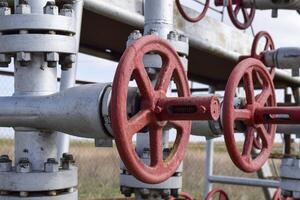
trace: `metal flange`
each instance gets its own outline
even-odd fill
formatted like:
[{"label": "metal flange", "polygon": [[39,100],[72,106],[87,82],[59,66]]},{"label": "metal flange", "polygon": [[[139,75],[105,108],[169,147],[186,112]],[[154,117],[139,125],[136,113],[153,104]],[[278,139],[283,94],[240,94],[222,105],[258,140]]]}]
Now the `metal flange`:
[{"label": "metal flange", "polygon": [[60,195],[52,196],[41,196],[29,197],[25,197],[7,196],[0,196],[0,200],[77,200],[78,198],[78,192],[76,189],[74,192],[70,193],[65,193]]},{"label": "metal flange", "polygon": [[76,26],[75,19],[71,17],[59,15],[49,15],[45,14],[41,15],[16,15],[18,14],[14,15],[0,16],[0,32],[18,30],[42,30],[61,31],[71,33],[76,33]]},{"label": "metal flange", "polygon": [[[0,191],[19,192],[23,191],[28,192],[46,191],[59,190],[77,187],[78,182],[77,178],[78,170],[76,167],[73,167],[69,170],[61,170],[58,172],[49,173],[43,172],[21,173],[17,173],[13,171],[9,172],[0,172],[0,180],[2,180],[0,183]],[[1,198],[0,196],[0,200],[2,200]]]},{"label": "metal flange", "polygon": [[0,38],[0,53],[4,53],[27,52],[54,52],[70,54],[76,54],[76,40],[74,36],[57,35],[45,34],[17,34],[15,35],[2,35]]}]

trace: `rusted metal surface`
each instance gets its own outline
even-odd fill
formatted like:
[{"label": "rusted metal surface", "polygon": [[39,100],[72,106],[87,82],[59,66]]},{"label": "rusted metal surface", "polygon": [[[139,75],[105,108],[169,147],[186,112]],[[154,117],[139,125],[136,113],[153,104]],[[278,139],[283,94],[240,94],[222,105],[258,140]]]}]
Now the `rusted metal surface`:
[{"label": "rusted metal surface", "polygon": [[[206,200],[211,200],[215,199],[222,200],[229,200],[229,198],[225,191],[224,191],[220,189],[215,189],[210,192],[208,194],[205,199]],[[217,197],[219,196],[219,198],[215,198]]]},{"label": "rusted metal surface", "polygon": [[182,6],[180,0],[175,0],[176,5],[178,9],[178,10],[184,19],[190,22],[194,23],[198,22],[204,18],[208,10],[209,6],[210,0],[206,0],[203,9],[196,17],[192,17],[187,13],[186,12]]},{"label": "rusted metal surface", "polygon": [[[241,29],[245,29],[249,27],[252,23],[255,16],[255,8],[249,8],[251,9],[245,8],[244,8],[242,4],[242,0],[227,0],[227,8],[229,16],[232,22],[237,28]],[[215,5],[218,6],[224,6],[225,0],[215,0]],[[238,17],[238,16],[241,12],[243,16],[243,21],[241,21]],[[250,13],[249,11],[250,9]]]},{"label": "rusted metal surface", "polygon": [[166,98],[159,100],[158,105],[160,112],[157,113],[159,119],[163,121],[164,120],[217,120],[220,115],[220,104],[218,98],[214,96],[208,97],[188,97],[182,98],[184,97],[175,98],[177,97],[170,98]]},{"label": "rusted metal surface", "polygon": [[[274,86],[269,74],[269,73],[264,66],[259,60],[249,58],[239,63],[233,71],[229,78],[225,91],[223,110],[223,124],[225,140],[228,152],[232,160],[237,167],[246,172],[254,172],[261,168],[270,155],[274,139],[276,129],[276,125],[257,124],[254,115],[256,109],[265,107],[266,105],[271,106],[276,106],[276,102]],[[239,151],[235,138],[235,121],[243,121],[246,126],[245,139],[242,152]],[[235,92],[241,80],[243,80],[246,97],[246,102],[242,109],[235,109],[234,106]],[[260,151],[256,157],[252,158],[251,152],[253,147],[253,142],[255,135],[255,131],[262,142],[262,146]],[[264,88],[260,94],[256,95],[254,93],[254,74],[258,74],[263,84],[261,88]]]},{"label": "rusted metal surface", "polygon": [[[112,126],[118,151],[127,169],[138,179],[143,182],[153,184],[163,182],[173,175],[183,159],[188,142],[191,128],[191,121],[169,121],[167,122],[177,129],[177,137],[168,158],[163,160],[162,138],[163,128],[167,123],[159,121],[155,114],[157,109],[157,102],[162,98],[166,98],[166,93],[172,78],[177,85],[179,97],[189,97],[190,95],[187,78],[185,74],[183,66],[175,50],[165,41],[156,36],[145,36],[136,41],[126,49],[119,63],[115,76],[112,89],[111,112]],[[150,149],[150,165],[146,165],[140,160],[133,147],[132,138],[137,132],[141,131],[144,127],[148,127],[149,131]],[[162,59],[162,66],[154,89],[143,65],[143,58],[145,54],[150,52],[154,52],[160,55]],[[131,78],[135,79],[141,95],[141,102],[140,111],[135,115],[129,119],[127,115],[127,103],[128,85]]]}]

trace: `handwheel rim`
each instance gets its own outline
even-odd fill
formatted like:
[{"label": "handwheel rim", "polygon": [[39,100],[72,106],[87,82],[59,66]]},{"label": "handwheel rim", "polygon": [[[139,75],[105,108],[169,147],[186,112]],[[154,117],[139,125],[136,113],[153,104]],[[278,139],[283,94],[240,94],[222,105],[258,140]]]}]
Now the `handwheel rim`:
[{"label": "handwheel rim", "polygon": [[215,189],[211,191],[207,194],[207,195],[205,199],[206,200],[213,200],[215,196],[219,194],[219,200],[229,200],[229,198],[227,194],[225,193],[226,192],[220,189]]},{"label": "handwheel rim", "polygon": [[[231,74],[227,83],[225,91],[223,109],[223,116],[224,136],[227,149],[230,156],[232,160],[237,167],[243,171],[248,172],[252,172],[256,171],[263,165],[270,155],[275,135],[276,125],[271,125],[268,130],[268,139],[266,135],[260,136],[266,138],[262,138],[264,143],[260,153],[255,159],[251,159],[251,155],[242,155],[239,149],[234,136],[236,131],[234,129],[235,122],[237,119],[237,114],[235,114],[234,104],[235,92],[241,79],[244,77],[244,73],[251,67],[263,74],[264,77],[268,83],[270,88],[271,97],[267,97],[271,99],[271,106],[276,106],[275,92],[274,88],[273,83],[267,71],[262,63],[258,60],[252,58],[248,58],[239,63],[235,68]],[[250,147],[251,143],[244,143],[242,153],[244,154],[244,149],[248,153]],[[256,128],[258,132],[263,132],[263,128],[261,124]],[[253,138],[246,138],[245,141],[249,142],[253,142]],[[253,135],[254,137],[254,132],[250,132],[247,127],[248,135]],[[250,113],[251,116],[254,120],[254,113]],[[253,100],[254,101],[256,102],[255,96]]]},{"label": "handwheel rim", "polygon": [[[269,50],[274,50],[275,48],[275,44],[271,36],[268,32],[264,31],[260,31],[262,32],[257,33],[254,39],[251,50],[251,57],[254,58],[261,60],[262,60],[262,53]],[[266,40],[266,44],[265,44],[263,52],[262,52],[259,54],[257,54],[257,50],[259,43],[262,38],[265,38]],[[270,75],[273,80],[275,76],[275,66],[272,66],[270,70]]]},{"label": "handwheel rim", "polygon": [[198,16],[194,17],[190,17],[184,10],[181,3],[180,4],[180,0],[176,0],[175,2],[178,9],[178,10],[184,19],[185,19],[190,22],[194,23],[198,22],[204,18],[208,10],[209,6],[210,0],[206,0],[205,5],[204,3],[204,7],[202,11],[203,12],[200,12]]},{"label": "handwheel rim", "polygon": [[[227,8],[229,16],[232,22],[237,28],[241,29],[245,29],[249,27],[252,23],[254,19],[256,10],[254,9],[256,8],[251,8],[250,13],[248,12],[246,8],[242,8],[242,1],[240,0],[236,0],[236,4],[234,5],[232,1],[233,0],[228,0],[228,4]],[[244,20],[244,23],[240,22],[238,18],[238,15],[240,10],[242,11]]]},{"label": "handwheel rim", "polygon": [[[136,153],[132,143],[132,136],[127,136],[128,121],[127,116],[126,106],[128,91],[128,86],[131,76],[136,68],[135,64],[142,61],[140,60],[145,53],[155,51],[159,53],[163,56],[166,55],[170,57],[167,66],[174,65],[174,79],[177,85],[180,96],[189,97],[190,93],[188,86],[188,81],[183,67],[179,59],[175,50],[165,41],[156,36],[145,36],[135,42],[129,47],[125,51],[119,63],[115,76],[113,84],[112,93],[111,108],[116,108],[111,110],[112,126],[116,144],[121,158],[125,165],[128,171],[141,181],[153,184],[164,181],[173,175],[183,159],[186,147],[188,143],[191,127],[191,121],[186,121],[172,122],[178,129],[179,135],[175,141],[174,147],[168,158],[162,162],[157,163],[152,166],[148,166],[142,162]],[[153,89],[150,81],[144,84],[143,80],[136,80],[141,93],[154,101],[161,96],[166,95],[160,92],[159,92],[152,96],[141,91],[141,88],[148,91],[150,87]],[[160,86],[165,87],[170,84],[162,78],[157,81],[157,84],[154,90],[160,90]],[[146,119],[154,123],[154,114],[148,113]],[[165,77],[166,69],[164,63],[159,76]],[[139,77],[138,79],[145,76],[145,69],[139,68],[139,73],[144,73],[140,75],[134,75]],[[154,152],[159,149],[161,144],[153,144],[154,145],[150,145]],[[160,127],[153,125],[150,126],[150,135],[152,134],[151,129],[153,128],[158,133]],[[149,102],[142,100],[142,105],[147,106]],[[151,155],[151,162],[155,162],[155,159],[161,159],[162,157],[153,158],[153,160]],[[136,126],[142,126],[138,120]],[[159,136],[152,136],[157,139]],[[169,76],[167,80],[172,80]],[[159,154],[159,150],[155,153]],[[175,63],[170,63],[171,61]]]}]

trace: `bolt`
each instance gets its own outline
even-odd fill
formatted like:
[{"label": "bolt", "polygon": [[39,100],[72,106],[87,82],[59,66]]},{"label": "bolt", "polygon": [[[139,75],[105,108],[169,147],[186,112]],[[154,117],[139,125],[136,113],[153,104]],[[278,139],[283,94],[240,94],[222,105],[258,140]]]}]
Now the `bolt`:
[{"label": "bolt", "polygon": [[121,186],[120,189],[121,193],[124,194],[125,197],[131,197],[131,195],[133,192],[133,190],[131,188],[123,186]]},{"label": "bolt", "polygon": [[156,29],[151,29],[148,31],[148,35],[154,35],[158,36],[158,33]]},{"label": "bolt", "polygon": [[9,195],[9,191],[0,191],[0,196],[3,195]]},{"label": "bolt", "polygon": [[73,188],[74,187],[68,189],[69,194],[70,193],[72,193],[76,190]]},{"label": "bolt", "polygon": [[44,168],[45,172],[51,173],[54,172],[58,172],[59,170],[59,164],[56,160],[55,158],[50,158],[46,160],[48,161],[44,163]]},{"label": "bolt", "polygon": [[0,156],[0,172],[8,172],[12,170],[12,162],[9,157],[8,155],[4,155]]},{"label": "bolt", "polygon": [[30,53],[22,52],[18,52],[17,55],[17,61],[20,62],[21,67],[22,66],[26,66],[30,64],[31,59],[31,55]]},{"label": "bolt", "polygon": [[68,55],[61,55],[61,58],[59,62],[61,64],[62,68],[62,70],[68,70],[68,69],[72,68],[73,63],[77,62],[76,61],[76,55],[74,54],[70,54]]},{"label": "bolt", "polygon": [[0,7],[8,7],[8,3],[7,0],[1,0],[0,3]]},{"label": "bolt", "polygon": [[178,39],[178,33],[175,31],[170,31],[168,35],[167,34],[167,39],[174,41],[177,41]]},{"label": "bolt", "polygon": [[57,192],[55,191],[49,191],[48,194],[50,196],[56,196],[57,194]]},{"label": "bolt", "polygon": [[161,193],[162,198],[165,199],[166,199],[170,196],[171,192],[169,189],[163,189]]},{"label": "bolt", "polygon": [[136,40],[142,37],[142,35],[140,31],[139,30],[135,30],[129,35],[128,40]]},{"label": "bolt", "polygon": [[60,15],[71,17],[73,17],[74,14],[72,5],[70,4],[64,4],[63,7],[60,12]]},{"label": "bolt", "polygon": [[11,56],[6,54],[0,54],[0,67],[8,67],[11,62]]},{"label": "bolt", "polygon": [[188,43],[188,37],[182,34],[180,34],[179,37],[179,41],[183,42]]},{"label": "bolt", "polygon": [[61,159],[61,164],[63,169],[65,170],[69,170],[71,165],[74,165],[75,163],[75,161],[73,155],[65,153],[64,153],[62,158]]},{"label": "bolt", "polygon": [[44,13],[46,14],[57,15],[59,14],[59,10],[58,5],[57,7],[54,1],[48,1],[45,7],[44,8]]},{"label": "bolt", "polygon": [[28,159],[29,158],[21,158],[18,163],[16,168],[16,172],[19,173],[27,173],[31,172],[31,164]]},{"label": "bolt", "polygon": [[6,0],[2,1],[4,0],[0,1],[0,16],[4,16],[12,14],[11,13],[11,9],[12,8],[8,7],[8,4]]},{"label": "bolt", "polygon": [[57,67],[57,64],[59,60],[59,54],[55,52],[50,52],[52,53],[47,53],[46,56],[46,60],[48,63],[48,67],[53,68]]},{"label": "bolt", "polygon": [[28,4],[28,0],[19,0],[19,4],[26,4],[27,5]]},{"label": "bolt", "polygon": [[141,197],[145,199],[149,197],[150,193],[150,190],[145,188],[139,190],[141,194]]}]

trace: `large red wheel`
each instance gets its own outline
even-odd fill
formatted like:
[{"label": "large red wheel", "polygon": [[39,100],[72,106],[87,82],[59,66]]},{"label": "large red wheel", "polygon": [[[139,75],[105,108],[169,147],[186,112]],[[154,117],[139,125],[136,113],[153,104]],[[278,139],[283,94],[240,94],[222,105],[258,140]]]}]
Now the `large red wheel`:
[{"label": "large red wheel", "polygon": [[209,6],[210,0],[206,0],[205,5],[204,3],[204,7],[202,11],[197,17],[192,17],[187,14],[184,10],[180,2],[180,0],[176,0],[176,5],[180,13],[183,17],[185,19],[190,22],[195,23],[200,21],[200,20],[204,18],[208,10]]},{"label": "large red wheel", "polygon": [[[179,97],[190,97],[187,77],[181,62],[175,50],[165,41],[156,36],[145,36],[135,42],[129,47],[125,51],[119,63],[115,76],[112,89],[111,110],[112,127],[118,151],[127,169],[138,179],[146,183],[154,184],[164,181],[173,175],[183,159],[186,147],[188,143],[191,129],[191,121],[174,121],[170,120],[166,123],[159,120],[156,114],[160,108],[157,105],[159,100],[165,99],[167,90],[172,79],[176,84]],[[150,164],[148,165],[143,162],[136,153],[132,140],[133,136],[145,127],[149,129],[150,157]],[[154,52],[162,57],[162,64],[155,87],[153,87],[144,67],[143,60],[144,55],[150,52]],[[141,97],[141,102],[140,111],[129,119],[127,113],[127,107],[128,85],[131,78],[135,78]],[[165,160],[163,157],[163,149],[162,140],[163,128],[167,124],[177,129],[177,137],[169,155]]]},{"label": "large red wheel", "polygon": [[206,198],[204,199],[207,200],[211,200],[215,199],[219,194],[219,198],[217,199],[222,200],[229,200],[229,199],[228,195],[222,190],[220,189],[215,189],[213,190],[207,194]]},{"label": "large red wheel", "polygon": [[[241,29],[245,29],[249,27],[252,23],[255,16],[255,8],[249,8],[251,9],[244,8],[242,4],[242,0],[226,0],[228,1],[228,5],[227,8],[229,16],[232,22],[237,28]],[[242,12],[243,20],[241,21],[238,16],[239,16],[240,12]]]},{"label": "large red wheel", "polygon": [[[271,36],[268,32],[262,31],[257,34],[256,35],[253,42],[251,52],[251,57],[254,58],[261,60],[263,62],[264,62],[262,59],[262,53],[266,51],[274,50],[275,49],[275,45],[273,40]],[[263,51],[260,53],[259,54],[257,53],[258,47],[263,38],[265,38],[265,43]],[[273,79],[275,75],[275,66],[273,67],[271,67],[270,72],[271,78]]]},{"label": "large red wheel", "polygon": [[[275,89],[269,74],[264,65],[258,60],[249,57],[238,64],[230,75],[225,91],[223,106],[223,114],[222,118],[223,122],[224,134],[227,149],[232,160],[238,168],[246,172],[253,172],[258,170],[266,161],[270,155],[275,135],[276,125],[260,124],[255,124],[254,114],[256,109],[267,106],[276,107]],[[243,122],[245,125],[245,140],[241,150],[237,147],[239,146],[235,136],[236,132],[235,127],[236,122]],[[242,108],[236,109],[235,110],[234,103],[236,96],[236,89],[241,86],[241,81],[243,82],[243,86],[245,90],[246,98],[245,102]],[[253,147],[253,143],[255,136],[255,132],[260,139],[262,147],[259,153],[253,157],[251,152]],[[260,94],[255,95],[253,79],[258,75],[262,81],[262,90]]]}]

